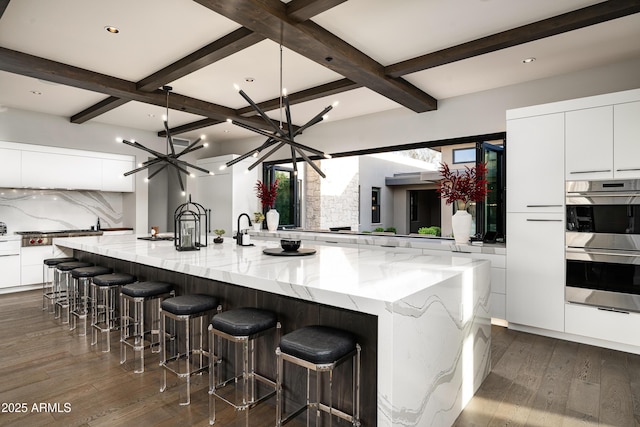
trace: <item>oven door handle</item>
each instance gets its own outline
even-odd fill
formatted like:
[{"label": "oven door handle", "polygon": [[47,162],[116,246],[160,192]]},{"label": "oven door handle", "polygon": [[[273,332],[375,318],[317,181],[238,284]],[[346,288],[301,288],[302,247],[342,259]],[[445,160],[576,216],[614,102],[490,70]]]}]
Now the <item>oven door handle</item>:
[{"label": "oven door handle", "polygon": [[[640,196],[640,193],[636,192],[577,192],[567,192],[567,197],[573,197],[577,196],[582,197],[636,197]],[[575,205],[575,203],[571,203],[571,205]]]},{"label": "oven door handle", "polygon": [[593,250],[588,248],[573,246],[567,246],[566,253],[569,254],[597,255],[612,256],[624,257],[633,258],[640,258],[640,254],[636,251],[614,250]]}]

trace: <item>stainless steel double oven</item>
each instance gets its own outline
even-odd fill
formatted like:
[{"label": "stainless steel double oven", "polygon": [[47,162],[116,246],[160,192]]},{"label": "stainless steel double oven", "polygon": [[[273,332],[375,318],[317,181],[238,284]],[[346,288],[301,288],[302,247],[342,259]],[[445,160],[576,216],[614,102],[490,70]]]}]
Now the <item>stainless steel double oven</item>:
[{"label": "stainless steel double oven", "polygon": [[612,180],[608,181],[577,181],[567,182],[566,191],[566,300],[573,303],[592,305],[603,309],[640,312],[640,180]]}]

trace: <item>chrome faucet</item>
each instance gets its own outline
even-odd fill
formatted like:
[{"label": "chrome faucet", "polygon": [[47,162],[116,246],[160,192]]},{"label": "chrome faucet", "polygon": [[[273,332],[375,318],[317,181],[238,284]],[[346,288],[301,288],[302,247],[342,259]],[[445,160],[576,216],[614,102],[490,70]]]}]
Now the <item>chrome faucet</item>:
[{"label": "chrome faucet", "polygon": [[240,226],[240,221],[243,216],[247,217],[249,227],[253,226],[252,225],[252,221],[251,223],[250,217],[247,213],[243,213],[241,214],[240,214],[237,220],[237,234],[235,237],[238,245],[242,245],[242,232]]}]

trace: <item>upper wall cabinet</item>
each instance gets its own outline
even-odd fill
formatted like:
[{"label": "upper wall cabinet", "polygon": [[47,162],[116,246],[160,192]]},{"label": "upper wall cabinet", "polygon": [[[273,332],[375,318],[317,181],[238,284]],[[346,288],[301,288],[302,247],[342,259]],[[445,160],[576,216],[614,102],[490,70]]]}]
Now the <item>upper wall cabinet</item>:
[{"label": "upper wall cabinet", "polygon": [[631,102],[566,112],[566,162],[567,180],[581,180],[633,178],[640,178],[640,110],[640,102]]},{"label": "upper wall cabinet", "polygon": [[2,165],[0,168],[0,187],[8,188],[15,187],[22,187],[21,156],[22,154],[20,150],[0,148],[0,161]]},{"label": "upper wall cabinet", "polygon": [[605,107],[592,108],[566,112],[566,180],[581,180],[608,179],[613,178],[613,106],[603,106]]},{"label": "upper wall cabinet", "polygon": [[614,106],[614,168],[614,178],[640,178],[640,102],[630,102],[632,103],[619,104]]},{"label": "upper wall cabinet", "polygon": [[507,176],[507,212],[563,212],[564,201],[564,113],[551,114],[520,118],[507,120],[507,155],[508,159]]},{"label": "upper wall cabinet", "polygon": [[59,154],[29,151],[22,151],[22,183],[23,187],[42,188],[101,190],[102,185],[102,159]]},{"label": "upper wall cabinet", "polygon": [[134,168],[134,156],[68,149],[56,147],[4,142],[0,141],[0,154],[5,166],[0,173],[0,187],[52,188],[78,190],[91,190],[117,192],[134,192],[133,176],[124,177],[125,172]]}]

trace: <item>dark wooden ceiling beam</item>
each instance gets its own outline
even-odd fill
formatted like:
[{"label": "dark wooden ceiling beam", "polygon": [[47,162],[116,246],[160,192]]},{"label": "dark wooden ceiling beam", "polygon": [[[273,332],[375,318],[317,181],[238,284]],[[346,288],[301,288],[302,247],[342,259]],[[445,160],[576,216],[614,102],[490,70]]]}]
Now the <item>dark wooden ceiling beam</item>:
[{"label": "dark wooden ceiling beam", "polygon": [[0,0],[0,18],[1,18],[5,11],[10,1],[11,0]]},{"label": "dark wooden ceiling beam", "polygon": [[[336,81],[318,86],[312,88],[289,94],[289,104],[293,105],[329,96],[362,87],[361,85],[346,79]],[[223,122],[210,119],[204,119],[170,129],[172,134],[178,134],[196,130],[221,123]],[[279,107],[279,97],[256,104],[265,112],[273,110]],[[256,114],[254,109],[249,106],[236,110],[236,116],[250,117]],[[165,130],[158,132],[158,136],[166,136]]]},{"label": "dark wooden ceiling beam", "polygon": [[286,5],[279,0],[236,0],[232,2],[221,0],[194,0],[200,4],[296,52],[314,61],[331,69],[344,77],[360,84],[416,112],[430,111],[437,108],[437,100],[403,79],[386,76],[382,65],[312,21],[298,22],[288,16]]},{"label": "dark wooden ceiling beam", "polygon": [[145,91],[149,91],[154,90],[168,83],[176,80],[229,56],[253,45],[265,39],[264,37],[255,33],[247,28],[242,27],[236,30],[166,67],[140,81],[137,85],[138,89]]},{"label": "dark wooden ceiling beam", "polygon": [[[99,73],[9,49],[0,47],[0,70],[87,90],[106,94],[113,97],[122,98],[164,107],[166,106],[166,94],[160,90],[149,92],[141,91],[136,88],[136,83]],[[181,95],[173,92],[169,99],[169,107],[175,109],[221,121],[225,121],[229,118],[254,125],[262,124],[261,120],[238,116],[234,109]]]},{"label": "dark wooden ceiling beam", "polygon": [[345,2],[347,0],[293,0],[286,4],[286,13],[291,19],[297,22],[305,21],[338,5]]},{"label": "dark wooden ceiling beam", "polygon": [[103,114],[129,102],[129,98],[121,98],[110,96],[78,113],[71,116],[70,121],[71,123],[80,124],[99,116]]},{"label": "dark wooden ceiling beam", "polygon": [[392,77],[397,77],[458,61],[537,40],[571,31],[626,16],[640,12],[640,0],[610,0],[533,23],[458,45],[394,64],[385,67],[385,73]]},{"label": "dark wooden ceiling beam", "polygon": [[[136,85],[139,90],[146,91],[153,91],[166,84],[176,80],[263,40],[263,37],[246,28],[240,28],[234,31],[151,75],[139,81]],[[110,97],[70,117],[72,123],[80,124],[118,107],[129,101],[128,99],[120,99],[116,97]]]}]

